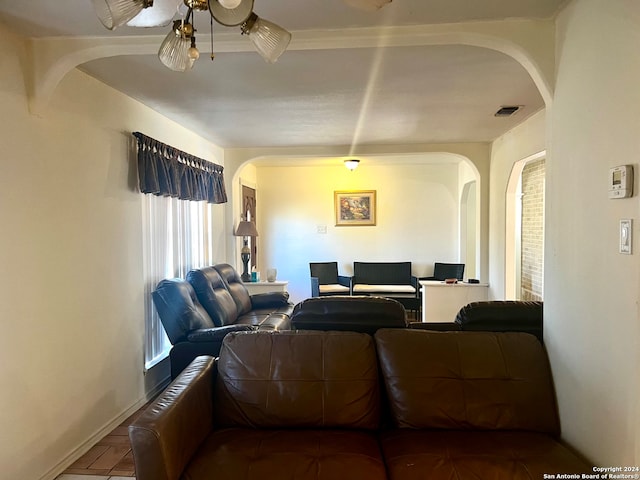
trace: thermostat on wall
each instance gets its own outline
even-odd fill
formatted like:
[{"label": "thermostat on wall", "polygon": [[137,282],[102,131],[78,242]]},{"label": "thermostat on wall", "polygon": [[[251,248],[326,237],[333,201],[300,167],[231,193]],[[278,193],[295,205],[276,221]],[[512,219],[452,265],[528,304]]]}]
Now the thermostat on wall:
[{"label": "thermostat on wall", "polygon": [[622,165],[620,166],[614,167],[609,170],[609,177],[608,181],[609,185],[609,198],[614,199],[631,197],[633,193],[633,165]]}]

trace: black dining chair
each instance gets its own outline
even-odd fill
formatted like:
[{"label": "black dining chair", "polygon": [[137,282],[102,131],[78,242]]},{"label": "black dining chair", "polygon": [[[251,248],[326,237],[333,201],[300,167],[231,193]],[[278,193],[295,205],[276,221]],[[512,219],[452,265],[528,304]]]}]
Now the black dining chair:
[{"label": "black dining chair", "polygon": [[420,280],[433,280],[442,281],[454,278],[462,282],[464,272],[465,264],[461,263],[447,263],[435,262],[434,265],[434,271],[433,276],[420,278]]},{"label": "black dining chair", "polygon": [[338,275],[338,267],[337,262],[310,262],[311,286],[311,291],[312,297],[339,295],[351,295],[351,276],[346,276]]}]

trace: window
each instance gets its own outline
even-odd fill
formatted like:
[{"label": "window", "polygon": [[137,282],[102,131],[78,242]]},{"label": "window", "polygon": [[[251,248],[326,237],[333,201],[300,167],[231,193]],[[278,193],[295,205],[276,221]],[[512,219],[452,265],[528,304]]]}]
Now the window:
[{"label": "window", "polygon": [[149,369],[168,356],[171,346],[154,306],[151,294],[158,282],[165,278],[184,277],[190,269],[213,264],[212,205],[205,202],[196,202],[167,197],[151,195],[142,195],[143,223],[143,253],[144,257],[143,270],[145,286],[145,370]]}]

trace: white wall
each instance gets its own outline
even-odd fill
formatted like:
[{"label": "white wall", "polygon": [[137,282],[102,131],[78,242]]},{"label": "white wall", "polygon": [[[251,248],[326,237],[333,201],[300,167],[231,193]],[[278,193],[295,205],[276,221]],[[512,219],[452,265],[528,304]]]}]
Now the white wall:
[{"label": "white wall", "polygon": [[[0,102],[2,109],[0,176],[0,262],[3,272],[0,282],[0,317],[4,329],[0,339],[0,384],[4,385],[0,400],[0,464],[3,478],[21,480],[52,478],[77,452],[77,448],[144,400],[148,386],[143,375],[143,312],[141,195],[134,191],[136,178],[131,155],[133,144],[130,132],[137,130],[195,154],[222,163],[222,150],[77,70],[70,73],[58,88],[43,119],[29,115],[20,61],[22,41],[0,28]],[[221,234],[218,256],[224,258],[224,238]],[[220,206],[217,222],[222,223],[224,208]]]},{"label": "white wall", "polygon": [[[338,261],[340,274],[351,275],[353,261],[411,261],[414,275],[425,276],[432,273],[434,261],[456,261],[458,257],[458,168],[456,163],[432,165],[362,165],[352,173],[343,166],[306,166],[257,167],[259,247],[262,253],[259,267],[263,271],[272,266],[278,269],[278,278],[290,281],[289,289],[293,301],[299,301],[310,296],[309,261]],[[334,194],[335,190],[377,190],[377,226],[335,227]],[[317,226],[326,227],[327,234],[317,233]]]},{"label": "white wall", "polygon": [[[559,401],[564,436],[597,464],[619,466],[640,464],[640,360],[638,298],[640,290],[639,196],[621,200],[608,200],[607,195],[607,173],[609,168],[621,164],[634,164],[638,176],[640,148],[640,4],[637,0],[577,0],[559,16],[557,32],[557,86],[553,109],[550,115],[551,133],[547,170],[545,270],[545,341],[550,354]],[[618,254],[618,232],[620,218],[635,219],[635,253],[630,256]]]}]

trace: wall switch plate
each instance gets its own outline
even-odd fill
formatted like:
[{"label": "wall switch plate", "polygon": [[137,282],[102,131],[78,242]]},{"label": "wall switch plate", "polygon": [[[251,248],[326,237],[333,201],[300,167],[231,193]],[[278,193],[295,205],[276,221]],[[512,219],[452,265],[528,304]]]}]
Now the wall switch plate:
[{"label": "wall switch plate", "polygon": [[619,253],[624,254],[632,254],[632,219],[620,219],[620,234]]},{"label": "wall switch plate", "polygon": [[326,234],[327,232],[327,226],[325,225],[317,225],[317,233],[320,234]]}]

